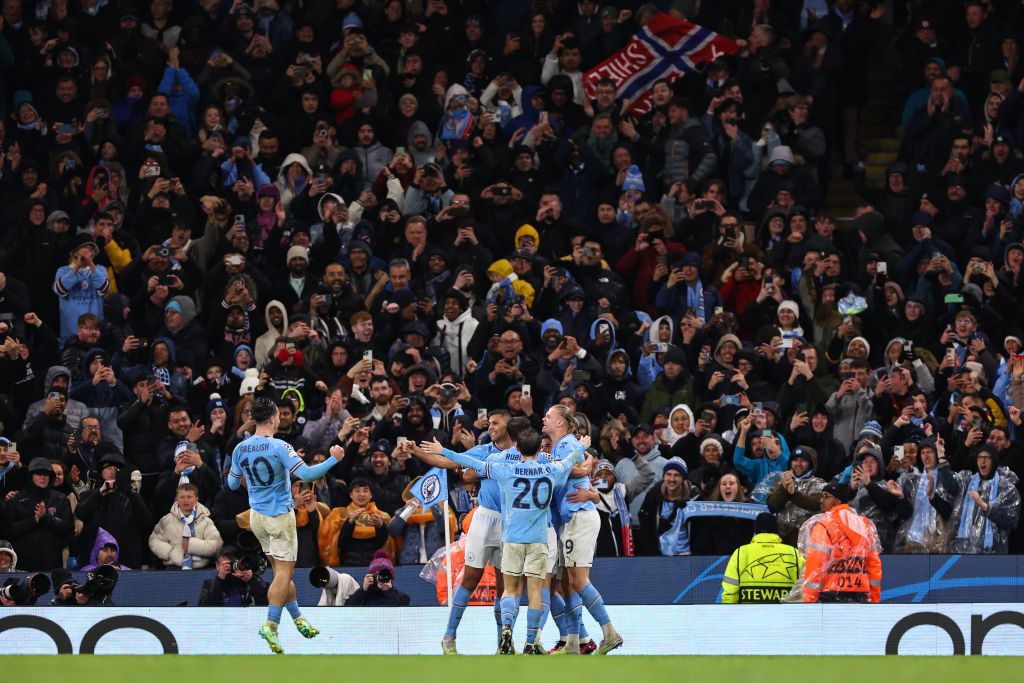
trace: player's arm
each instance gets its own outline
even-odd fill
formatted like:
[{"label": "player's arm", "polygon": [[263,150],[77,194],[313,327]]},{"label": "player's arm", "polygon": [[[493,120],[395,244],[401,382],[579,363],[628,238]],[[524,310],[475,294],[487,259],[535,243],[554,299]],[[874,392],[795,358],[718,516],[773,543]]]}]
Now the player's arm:
[{"label": "player's arm", "polygon": [[240,460],[237,454],[238,451],[237,446],[231,457],[231,464],[228,475],[227,481],[228,485],[231,490],[238,490],[241,486],[243,473],[239,464]]},{"label": "player's arm", "polygon": [[339,462],[344,459],[345,452],[341,446],[335,445],[330,448],[331,457],[314,466],[308,466],[289,444],[286,449],[291,453],[288,463],[290,474],[305,482],[313,482],[323,477]]},{"label": "player's arm", "polygon": [[453,470],[459,468],[459,464],[443,455],[435,455],[434,453],[428,452],[416,445],[411,446],[411,452],[424,462],[432,467],[436,467]]},{"label": "player's arm", "polygon": [[467,453],[459,453],[443,448],[438,441],[435,439],[429,442],[421,442],[418,447],[419,450],[437,457],[442,457],[452,461],[462,466],[474,469],[481,473],[485,473],[487,468],[487,464],[484,460],[471,456]]}]

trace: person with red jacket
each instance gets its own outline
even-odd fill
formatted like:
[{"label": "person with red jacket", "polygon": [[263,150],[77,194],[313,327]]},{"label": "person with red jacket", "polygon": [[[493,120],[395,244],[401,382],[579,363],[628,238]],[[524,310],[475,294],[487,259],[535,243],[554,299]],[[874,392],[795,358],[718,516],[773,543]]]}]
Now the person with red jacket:
[{"label": "person with red jacket", "polygon": [[856,513],[848,505],[855,493],[846,484],[830,483],[823,490],[820,503],[823,513],[805,522],[800,534],[801,548],[806,558],[802,592],[803,602],[880,602],[882,570],[880,558],[880,545],[874,525],[871,520]]}]

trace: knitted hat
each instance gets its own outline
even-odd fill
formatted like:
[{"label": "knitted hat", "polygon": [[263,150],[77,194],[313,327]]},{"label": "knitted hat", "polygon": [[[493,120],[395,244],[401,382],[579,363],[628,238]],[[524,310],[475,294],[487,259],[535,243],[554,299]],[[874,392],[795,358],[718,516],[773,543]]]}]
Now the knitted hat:
[{"label": "knitted hat", "polygon": [[308,247],[296,245],[290,247],[287,252],[286,263],[290,262],[292,258],[301,258],[309,262]]},{"label": "knitted hat", "polygon": [[720,454],[723,452],[723,448],[721,442],[717,439],[713,437],[708,437],[701,442],[699,452],[702,453],[707,446],[713,446],[718,450]]},{"label": "knitted hat", "polygon": [[664,363],[675,363],[685,367],[687,363],[685,351],[681,348],[674,345],[670,345],[663,358]]},{"label": "knitted hat", "polygon": [[259,383],[259,371],[254,368],[250,368],[245,371],[244,376],[240,384],[239,394],[242,396],[254,393],[258,387]]},{"label": "knitted hat", "polygon": [[368,573],[373,574],[381,570],[389,570],[394,576],[395,568],[390,558],[388,551],[382,549],[375,552],[368,568]]},{"label": "knitted hat", "polygon": [[205,415],[208,417],[213,410],[218,408],[227,409],[227,404],[218,393],[212,393],[209,397],[205,410]]},{"label": "knitted hat", "polygon": [[677,456],[668,460],[663,467],[663,473],[670,471],[675,471],[685,478],[688,476],[688,468],[684,460]]},{"label": "knitted hat", "polygon": [[865,347],[868,354],[870,354],[871,348],[870,344],[867,339],[861,336],[857,336],[852,339],[851,340],[847,347],[854,342],[858,341],[862,343]]},{"label": "knitted hat", "polygon": [[858,435],[858,439],[868,436],[874,437],[880,439],[883,437],[881,426],[877,421],[872,420],[866,422],[861,429]]},{"label": "knitted hat", "polygon": [[623,186],[623,191],[637,191],[641,192],[645,191],[645,186],[642,175],[637,165],[633,163],[627,170]]},{"label": "knitted hat", "polygon": [[788,310],[792,312],[795,316],[799,317],[799,305],[795,301],[791,300],[783,300],[778,306],[778,311],[784,310]]},{"label": "knitted hat", "polygon": [[831,495],[839,500],[843,503],[847,503],[854,498],[854,492],[848,485],[839,483],[829,483],[824,487],[823,491]]},{"label": "knitted hat", "polygon": [[606,460],[600,460],[595,468],[594,473],[595,475],[599,472],[605,471],[610,473],[615,474],[615,470],[614,466],[610,461]]},{"label": "knitted hat", "polygon": [[552,318],[544,321],[541,325],[540,332],[541,330],[541,339],[545,336],[548,331],[553,330],[560,336],[563,334],[563,325],[556,319]]},{"label": "knitted hat", "polygon": [[779,530],[776,516],[768,512],[763,512],[758,515],[754,521],[753,530],[755,534],[765,533],[778,534]]}]

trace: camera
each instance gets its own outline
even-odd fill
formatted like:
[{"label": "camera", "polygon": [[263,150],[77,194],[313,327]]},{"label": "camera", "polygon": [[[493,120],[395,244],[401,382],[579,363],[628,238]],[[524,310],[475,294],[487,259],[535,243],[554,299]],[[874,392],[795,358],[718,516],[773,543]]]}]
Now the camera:
[{"label": "camera", "polygon": [[86,581],[75,589],[76,593],[88,595],[91,599],[101,603],[107,602],[112,594],[118,582],[118,571],[109,565],[102,565],[86,573]]},{"label": "camera", "polygon": [[155,250],[155,257],[165,259],[169,259],[171,255],[171,250],[165,246],[161,246]]},{"label": "camera", "polygon": [[584,247],[583,252],[584,256],[593,257],[597,255],[597,251],[596,248],[590,247]]},{"label": "camera", "polygon": [[262,575],[267,566],[267,559],[257,538],[251,530],[244,530],[237,536],[237,558],[232,561],[231,570],[235,572],[240,571],[251,571],[258,575]]},{"label": "camera", "polygon": [[309,580],[311,585],[316,588],[333,588],[337,587],[339,574],[337,571],[327,566],[319,565],[310,569],[309,576]]},{"label": "camera", "polygon": [[12,601],[15,605],[22,606],[34,605],[39,597],[49,592],[51,588],[51,580],[46,574],[36,573],[20,580],[11,580],[0,589],[0,597]]},{"label": "camera", "polygon": [[390,570],[386,569],[381,569],[373,574],[373,580],[374,586],[378,586],[381,584],[389,584],[393,582],[394,576]]},{"label": "camera", "polygon": [[511,188],[507,186],[501,186],[493,188],[492,192],[493,196],[509,196],[511,193]]}]

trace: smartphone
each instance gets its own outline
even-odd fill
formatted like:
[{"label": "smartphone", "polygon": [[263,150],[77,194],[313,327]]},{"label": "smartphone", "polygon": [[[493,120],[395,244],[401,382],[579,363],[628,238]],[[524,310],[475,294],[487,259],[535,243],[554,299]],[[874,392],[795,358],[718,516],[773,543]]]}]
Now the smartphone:
[{"label": "smartphone", "polygon": [[8,452],[17,452],[17,442],[12,441],[7,448]]},{"label": "smartphone", "polygon": [[668,351],[669,343],[657,343],[655,346],[656,353],[665,353]]},{"label": "smartphone", "polygon": [[48,398],[55,401],[60,399],[63,395],[59,392],[53,391],[48,394]]},{"label": "smartphone", "polygon": [[769,439],[773,438],[773,434],[772,430],[768,429],[765,429],[760,431],[760,437],[763,438]]},{"label": "smartphone", "polygon": [[365,361],[369,361],[372,363],[374,359],[372,350],[367,350],[363,352],[362,359]]},{"label": "smartphone", "polygon": [[364,84],[372,80],[373,78],[372,70],[367,68],[363,69],[362,76],[362,81]]},{"label": "smartphone", "polygon": [[759,402],[754,402],[752,406],[752,415],[755,417],[759,417],[763,416],[763,403]]},{"label": "smartphone", "polygon": [[403,436],[398,436],[396,440],[396,446],[401,447],[404,443],[408,441],[408,438]]},{"label": "smartphone", "polygon": [[395,153],[396,155],[401,154],[405,154],[406,152],[406,148],[402,146],[399,146],[395,148]]},{"label": "smartphone", "polygon": [[896,458],[901,459],[904,457],[904,448],[901,444],[893,447],[893,454]]},{"label": "smartphone", "polygon": [[783,337],[781,341],[781,349],[788,349],[793,348],[793,339],[790,337]]},{"label": "smartphone", "polygon": [[299,490],[301,494],[302,493],[312,490],[312,484],[309,482],[301,482]]},{"label": "smartphone", "polygon": [[720,315],[724,312],[724,308],[720,306],[718,306],[714,308],[714,315]]},{"label": "smartphone", "polygon": [[544,111],[538,113],[538,123],[541,125],[546,125],[549,119],[548,112]]},{"label": "smartphone", "polygon": [[887,264],[884,260],[876,263],[876,273],[883,275],[887,274]]},{"label": "smartphone", "polygon": [[796,406],[796,413],[808,413],[808,403],[797,403]]},{"label": "smartphone", "polygon": [[485,420],[488,418],[488,414],[487,409],[482,408],[477,410],[477,420]]},{"label": "smartphone", "polygon": [[710,424],[716,420],[716,414],[712,411],[702,411],[700,419],[706,423]]},{"label": "smartphone", "polygon": [[246,223],[246,219],[244,214],[236,214],[234,217],[234,224],[240,225],[244,228]]},{"label": "smartphone", "polygon": [[528,397],[532,395],[531,392],[531,385],[527,384],[523,384],[521,392],[522,396],[526,396]]},{"label": "smartphone", "polygon": [[949,358],[950,362],[955,363],[957,354],[955,348],[950,347],[946,349],[946,357]]}]

